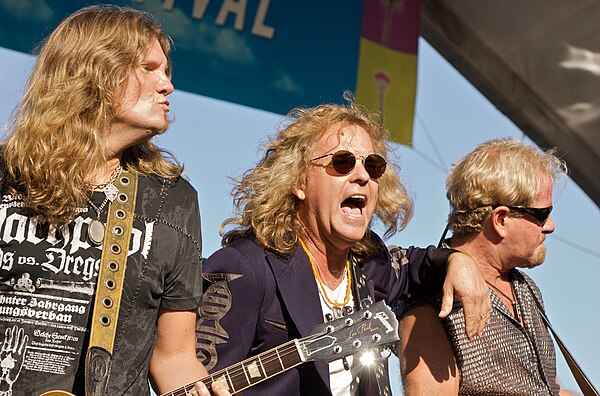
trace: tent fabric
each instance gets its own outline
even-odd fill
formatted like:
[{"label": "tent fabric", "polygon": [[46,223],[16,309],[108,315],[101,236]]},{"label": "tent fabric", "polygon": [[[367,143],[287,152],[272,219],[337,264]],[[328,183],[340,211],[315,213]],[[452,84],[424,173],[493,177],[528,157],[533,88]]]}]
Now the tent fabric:
[{"label": "tent fabric", "polygon": [[484,2],[473,0],[422,0],[421,35],[501,111],[542,148],[556,148],[568,164],[571,176],[596,204],[600,207],[600,178],[597,170],[600,166],[600,48],[600,26],[597,21],[600,10],[600,0],[589,0],[577,2],[565,2],[561,0],[533,0],[529,1],[511,0]]}]

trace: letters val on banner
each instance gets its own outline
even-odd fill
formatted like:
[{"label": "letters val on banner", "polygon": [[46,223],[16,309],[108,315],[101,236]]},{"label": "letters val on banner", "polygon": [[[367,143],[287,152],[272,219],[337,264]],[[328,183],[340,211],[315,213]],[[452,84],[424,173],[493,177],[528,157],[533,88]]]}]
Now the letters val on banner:
[{"label": "letters val on banner", "polygon": [[[416,85],[416,56],[419,14],[419,0],[307,0],[301,1],[279,0],[115,0],[104,2],[146,10],[159,20],[175,43],[172,59],[174,66],[173,83],[178,89],[281,114],[297,106],[312,106],[326,102],[341,102],[343,90],[355,91],[357,101],[374,110],[382,111],[394,140],[403,144],[410,144]],[[35,52],[34,48],[56,27],[65,16],[84,6],[98,2],[77,0],[50,0],[31,2],[0,0],[0,46],[23,52]]]}]

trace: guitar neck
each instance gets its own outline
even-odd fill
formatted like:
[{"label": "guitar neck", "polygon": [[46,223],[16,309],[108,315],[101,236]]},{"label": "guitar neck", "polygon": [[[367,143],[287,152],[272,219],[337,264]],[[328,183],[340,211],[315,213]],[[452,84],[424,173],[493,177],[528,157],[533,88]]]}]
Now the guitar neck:
[{"label": "guitar neck", "polygon": [[[210,393],[214,396],[211,386],[213,382],[219,382],[226,386],[231,393],[236,393],[303,363],[295,339],[273,349],[264,352],[238,363],[216,372],[199,380],[206,385]],[[173,391],[166,393],[160,396],[177,396],[188,395],[194,387],[195,382]]]}]

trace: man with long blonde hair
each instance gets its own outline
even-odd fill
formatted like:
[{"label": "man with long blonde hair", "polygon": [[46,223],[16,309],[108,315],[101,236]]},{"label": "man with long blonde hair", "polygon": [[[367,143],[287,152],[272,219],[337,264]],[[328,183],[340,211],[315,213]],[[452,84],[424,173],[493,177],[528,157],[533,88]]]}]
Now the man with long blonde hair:
[{"label": "man with long blonde hair", "polygon": [[[0,332],[4,337],[0,352],[1,366],[0,395],[37,395],[49,391],[66,391],[76,394],[149,394],[148,378],[157,392],[163,393],[195,381],[207,373],[196,358],[194,333],[195,311],[201,300],[201,238],[197,192],[181,176],[182,168],[173,157],[153,144],[152,137],[168,129],[169,95],[174,89],[171,83],[170,39],[148,13],[114,6],[90,6],[67,17],[44,42],[24,94],[16,110],[9,131],[0,148],[1,161],[0,256]],[[121,190],[137,176],[137,187],[131,234],[124,235],[125,246],[109,245],[113,253],[127,248],[126,268],[122,285],[109,274],[105,285],[96,285],[108,233],[124,233],[122,226],[106,229],[108,209],[113,202],[126,202],[129,196]],[[100,286],[113,289],[121,287],[117,318],[100,317],[101,327],[117,319],[112,356],[97,351],[86,361],[95,294]],[[102,270],[117,272],[126,263],[112,261]],[[108,297],[95,304],[110,308],[119,302]],[[209,395],[204,385],[196,384],[198,392]]]},{"label": "man with long blonde hair", "polygon": [[[308,109],[296,109],[290,113],[285,127],[267,143],[265,156],[237,182],[233,194],[238,216],[225,222],[224,246],[204,263],[205,294],[197,325],[198,353],[209,371],[213,372],[307,334],[313,327],[359,309],[364,300],[378,301],[384,299],[391,305],[428,282],[440,290],[446,264],[450,250],[392,248],[393,261],[383,241],[369,228],[374,214],[380,220],[389,236],[405,226],[412,214],[412,202],[388,158],[387,132],[377,116],[366,111],[349,99],[348,105],[323,105]],[[357,359],[350,357],[328,365],[322,362],[305,363],[243,391],[245,395],[389,395],[387,372],[382,366],[373,371],[362,368]],[[447,300],[442,315],[451,309],[454,289],[469,308],[467,331],[469,338],[480,332],[487,321],[489,302],[483,281],[474,264],[464,254],[450,254],[446,284]]]}]

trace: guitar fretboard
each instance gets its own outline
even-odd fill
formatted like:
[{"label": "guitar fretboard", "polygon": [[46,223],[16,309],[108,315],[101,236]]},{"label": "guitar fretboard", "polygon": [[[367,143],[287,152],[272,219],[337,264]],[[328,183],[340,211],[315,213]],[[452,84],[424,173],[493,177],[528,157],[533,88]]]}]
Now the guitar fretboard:
[{"label": "guitar fretboard", "polygon": [[[226,386],[231,393],[239,392],[258,383],[296,366],[302,363],[296,344],[296,340],[292,340],[278,347],[262,353],[246,360],[216,372],[200,380],[206,385],[209,390],[210,394],[214,396],[211,386],[213,382],[219,382]],[[166,393],[160,396],[176,396],[189,395],[194,387],[194,382],[174,391]]]}]

